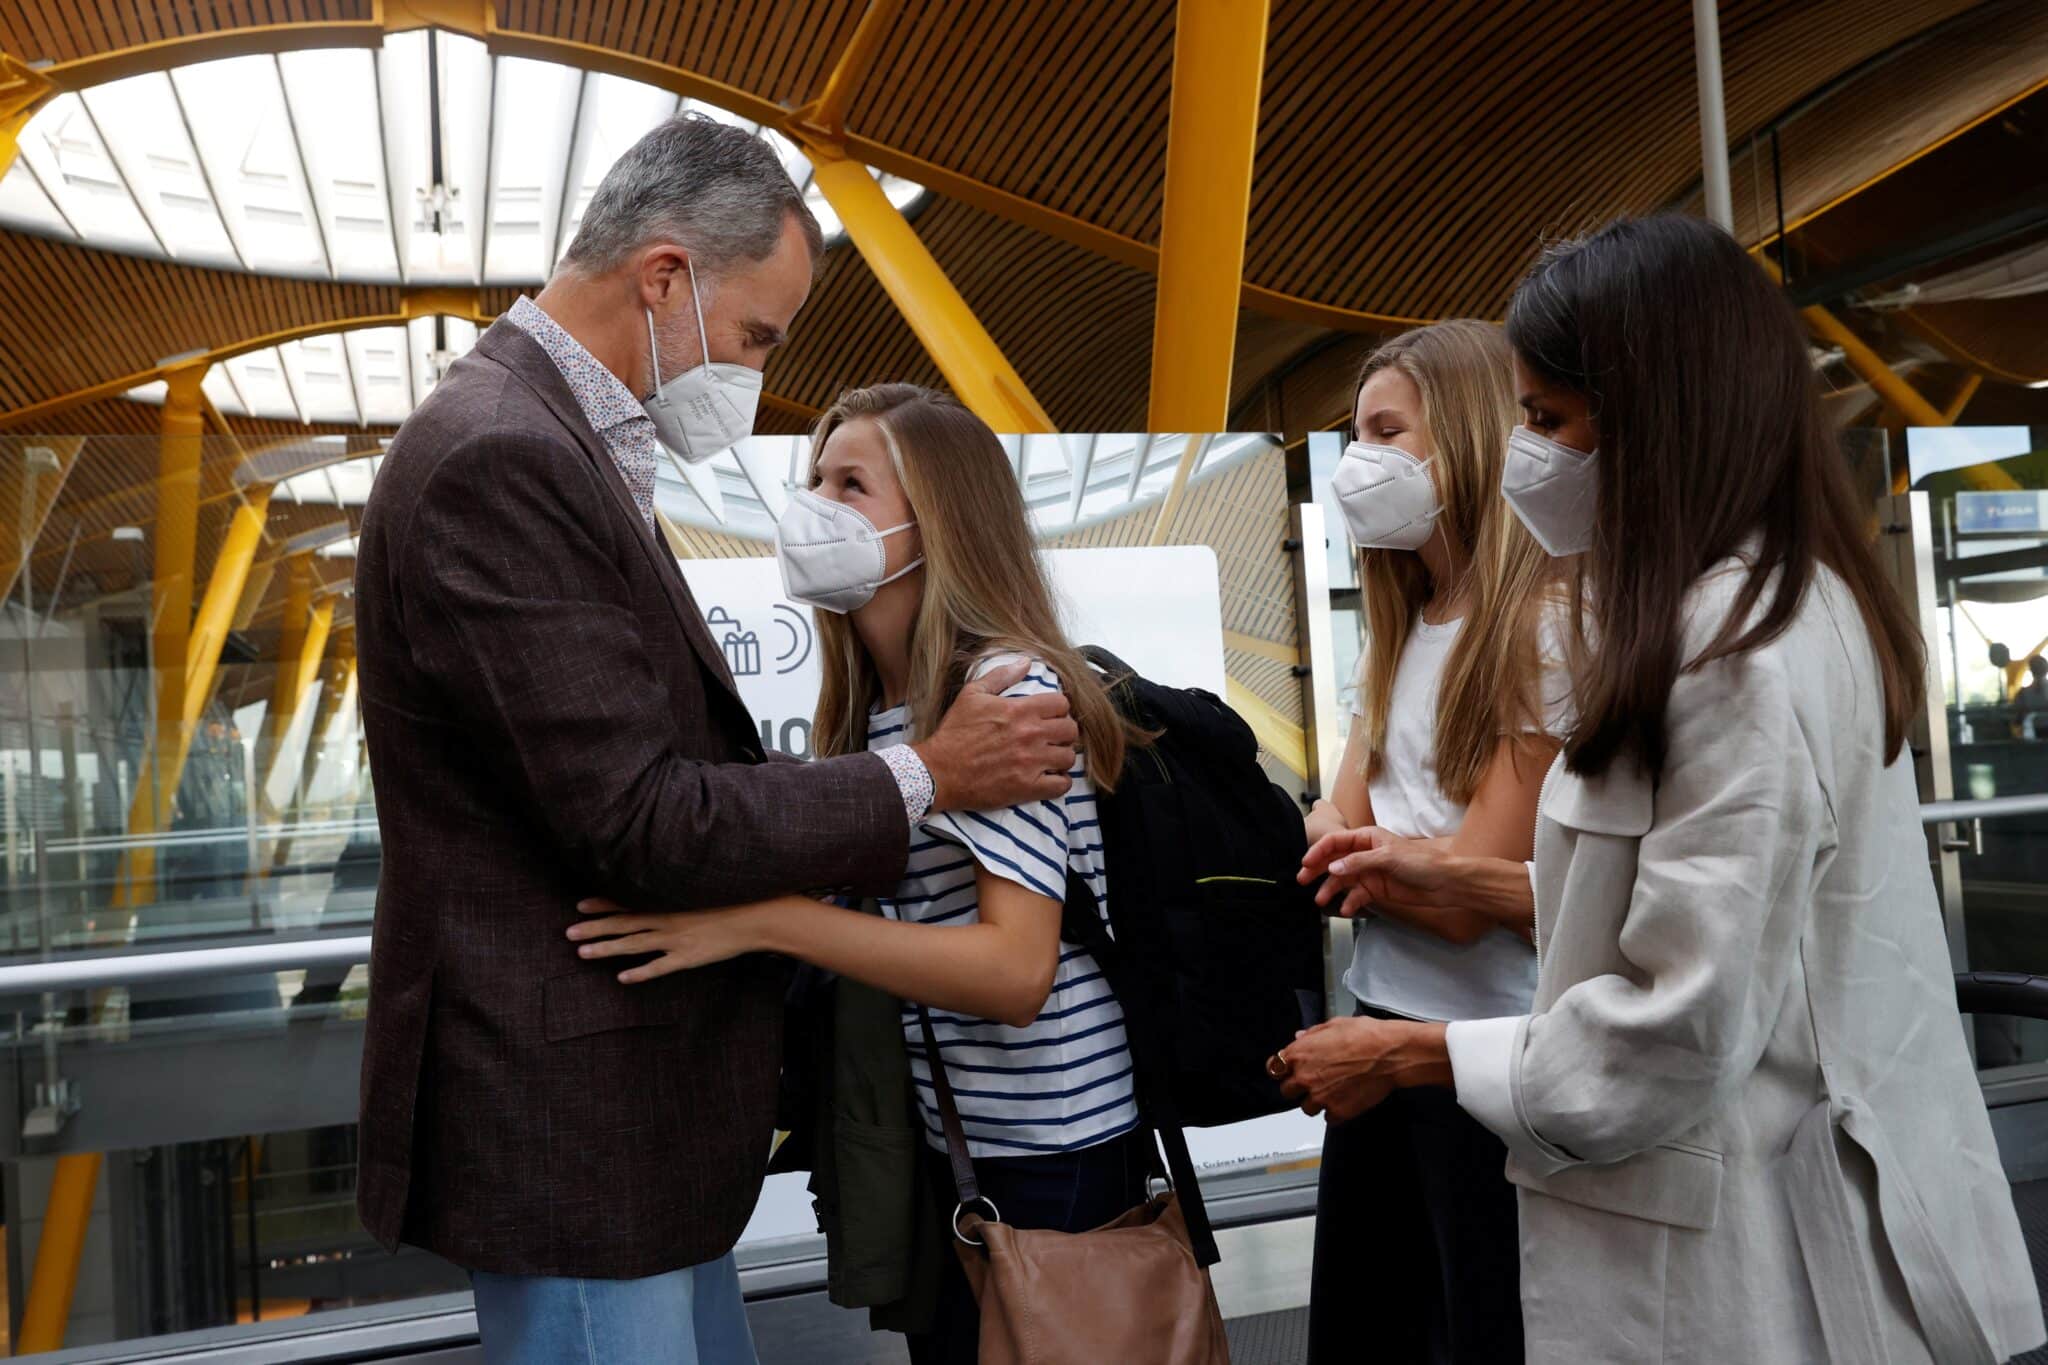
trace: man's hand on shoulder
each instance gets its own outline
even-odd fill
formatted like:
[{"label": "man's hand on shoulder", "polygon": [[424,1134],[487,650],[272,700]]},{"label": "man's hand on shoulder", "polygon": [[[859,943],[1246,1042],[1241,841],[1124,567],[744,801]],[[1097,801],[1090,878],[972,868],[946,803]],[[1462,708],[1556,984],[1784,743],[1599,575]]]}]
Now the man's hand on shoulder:
[{"label": "man's hand on shoulder", "polygon": [[931,736],[913,747],[933,778],[935,810],[992,809],[1063,797],[1070,786],[1079,735],[1065,694],[1053,691],[1014,699],[1001,695],[1029,673],[1030,661],[1018,659],[966,684]]}]

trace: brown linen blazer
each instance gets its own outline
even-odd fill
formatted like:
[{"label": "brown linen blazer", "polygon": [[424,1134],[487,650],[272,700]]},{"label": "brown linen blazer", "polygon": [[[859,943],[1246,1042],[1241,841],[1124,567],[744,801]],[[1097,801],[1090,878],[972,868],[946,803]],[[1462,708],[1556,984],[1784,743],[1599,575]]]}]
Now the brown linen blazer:
[{"label": "brown linen blazer", "polygon": [[627,988],[614,980],[618,962],[582,963],[564,937],[579,898],[602,893],[633,906],[703,908],[818,887],[885,890],[903,874],[909,837],[901,795],[885,764],[869,753],[809,764],[771,762],[675,561],[639,517],[609,455],[547,354],[520,328],[500,320],[448,374],[394,438],[363,517],[354,590],[361,694],[383,846],[360,1101],[359,1213],[381,1244],[416,1243],[472,1270],[591,1277],[638,1277],[705,1262],[730,1250],[751,1213],[769,1154],[786,964],[757,955]]}]

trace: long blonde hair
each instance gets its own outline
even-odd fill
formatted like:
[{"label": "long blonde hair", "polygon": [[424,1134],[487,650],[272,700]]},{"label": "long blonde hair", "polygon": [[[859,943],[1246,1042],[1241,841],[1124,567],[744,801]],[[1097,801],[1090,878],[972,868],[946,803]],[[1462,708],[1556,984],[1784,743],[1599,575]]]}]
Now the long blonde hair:
[{"label": "long blonde hair", "polygon": [[[1434,740],[1435,777],[1446,796],[1461,804],[1471,799],[1501,739],[1536,727],[1541,711],[1536,621],[1547,586],[1557,580],[1552,561],[1508,507],[1499,491],[1508,434],[1517,421],[1510,350],[1500,327],[1477,320],[1451,320],[1405,332],[1375,349],[1361,368],[1356,391],[1380,370],[1395,369],[1413,381],[1421,397],[1421,415],[1442,506],[1436,529],[1470,550],[1467,610],[1439,689]],[[1358,554],[1368,639],[1359,682],[1369,745],[1366,776],[1378,774],[1385,745],[1393,681],[1403,649],[1431,589],[1429,571],[1415,552],[1365,549]]]},{"label": "long blonde hair", "polygon": [[[960,690],[972,665],[992,652],[1018,652],[1041,659],[1057,674],[1078,726],[1091,780],[1099,791],[1113,791],[1127,747],[1146,740],[1117,713],[1100,678],[1065,638],[1031,531],[1028,514],[1004,447],[986,424],[951,397],[909,384],[886,384],[844,392],[818,420],[811,442],[812,480],[831,434],[852,420],[869,419],[879,426],[917,526],[924,557],[922,597],[912,630],[908,700],[912,733],[929,736]],[[847,615],[818,612],[822,676],[812,735],[816,753],[828,757],[865,749],[869,714],[881,697],[880,676]]]}]

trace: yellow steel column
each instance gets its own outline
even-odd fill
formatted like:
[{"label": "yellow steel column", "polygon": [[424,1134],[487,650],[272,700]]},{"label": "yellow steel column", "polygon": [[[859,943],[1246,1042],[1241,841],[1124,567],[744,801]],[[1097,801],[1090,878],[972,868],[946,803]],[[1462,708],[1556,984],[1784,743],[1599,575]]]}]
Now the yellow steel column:
[{"label": "yellow steel column", "polygon": [[1170,487],[1162,498],[1153,527],[1146,544],[1153,546],[1163,545],[1181,501],[1189,478],[1214,439],[1210,434],[1185,435],[1183,450],[1177,463]]},{"label": "yellow steel column", "polygon": [[1226,702],[1248,725],[1263,748],[1291,771],[1301,776],[1307,776],[1307,743],[1302,728],[1287,719],[1268,703],[1235,678],[1226,677]]},{"label": "yellow steel column", "polygon": [[[324,686],[309,729],[307,743],[298,761],[298,776],[294,791],[304,793],[310,792],[328,742],[344,718],[343,706],[353,700],[357,669],[353,625],[331,631],[324,669]],[[274,872],[287,866],[291,855],[292,835],[283,831],[276,841],[267,865]],[[305,818],[305,806],[301,805],[296,811],[288,813],[298,819]]]},{"label": "yellow steel column", "polygon": [[1226,428],[1242,281],[1245,239],[1268,20],[1268,0],[1178,0],[1148,423],[1149,431],[1216,432]]},{"label": "yellow steel column", "polygon": [[259,772],[267,773],[274,760],[290,716],[297,704],[297,679],[311,608],[315,573],[310,550],[290,555],[285,562],[286,591],[277,646],[273,687],[258,748]]},{"label": "yellow steel column", "polygon": [[262,774],[266,794],[283,760],[282,746],[307,690],[318,677],[331,630],[334,607],[333,596],[325,596],[313,605],[298,639],[295,655],[288,659],[281,652],[272,707],[278,722],[268,766]]},{"label": "yellow steel column", "polygon": [[212,691],[221,653],[249,578],[255,555],[262,542],[271,495],[270,486],[254,487],[234,513],[217,557],[192,630],[183,717],[188,734],[195,726]]},{"label": "yellow steel column", "polygon": [[902,7],[902,0],[870,0],[847,46],[829,74],[825,88],[817,99],[796,112],[796,122],[814,124],[835,134],[842,134],[854,90],[867,73],[883,36]]},{"label": "yellow steel column", "polygon": [[[129,833],[138,837],[158,831],[168,818],[189,733],[185,715],[196,544],[199,477],[203,445],[202,368],[171,371],[161,421],[161,444],[156,513],[153,526],[152,651],[156,705],[152,738],[131,801]],[[129,850],[116,903],[133,906],[148,902],[154,891],[155,848],[144,842]]]},{"label": "yellow steel column", "polygon": [[0,51],[0,177],[5,175],[18,155],[20,136],[27,124],[56,89],[48,77],[6,53]]},{"label": "yellow steel column", "polygon": [[806,140],[805,149],[815,166],[815,183],[841,219],[851,240],[960,400],[999,433],[1053,432],[1054,425],[908,222],[890,202],[865,165],[847,159],[840,149],[824,142]]},{"label": "yellow steel column", "polygon": [[[203,443],[203,367],[170,371],[161,422],[160,459],[154,532],[152,657],[156,700],[154,734],[131,803],[129,833],[138,837],[155,832],[166,823],[190,733],[186,705],[199,482]],[[58,1159],[24,1315],[21,1352],[55,1350],[62,1346],[101,1162],[100,1154],[71,1154]],[[154,896],[155,849],[145,843],[129,849],[115,903],[133,908]]]},{"label": "yellow steel column", "polygon": [[1844,362],[1871,386],[1874,391],[1900,411],[1910,424],[1922,426],[1939,426],[1947,424],[1941,412],[1905,380],[1895,373],[1870,346],[1825,308],[1814,306],[1799,310],[1813,336],[1842,349]]},{"label": "yellow steel column", "polygon": [[1953,425],[1960,417],[1963,411],[1974,397],[1983,383],[1984,375],[1972,371],[1966,377],[1949,403],[1943,411],[1945,424]]},{"label": "yellow steel column", "polygon": [[63,1345],[102,1159],[101,1153],[67,1155],[58,1159],[41,1227],[32,1279],[23,1315],[21,1331],[11,1354],[24,1355],[59,1350]]}]

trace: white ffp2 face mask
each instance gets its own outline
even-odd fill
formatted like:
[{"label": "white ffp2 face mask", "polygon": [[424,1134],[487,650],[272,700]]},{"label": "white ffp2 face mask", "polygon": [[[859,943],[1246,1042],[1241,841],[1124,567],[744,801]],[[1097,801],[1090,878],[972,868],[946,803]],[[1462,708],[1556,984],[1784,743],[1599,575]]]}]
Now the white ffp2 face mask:
[{"label": "white ffp2 face mask", "polygon": [[1332,489],[1343,512],[1352,543],[1360,549],[1415,550],[1427,543],[1441,510],[1441,500],[1424,461],[1396,447],[1355,441],[1349,444],[1332,477]]},{"label": "white ffp2 face mask", "polygon": [[880,587],[907,574],[924,563],[921,556],[893,574],[886,574],[886,538],[913,528],[914,521],[879,531],[860,511],[807,490],[794,491],[777,528],[776,549],[787,596],[796,602],[837,613],[848,613],[868,604]]},{"label": "white ffp2 face mask", "polygon": [[761,373],[745,365],[711,362],[693,263],[688,265],[703,362],[662,382],[652,309],[645,309],[649,333],[650,363],[657,387],[642,404],[664,445],[676,456],[691,464],[702,463],[752,433],[762,385]]},{"label": "white ffp2 face mask", "polygon": [[1547,553],[1557,558],[1583,553],[1591,546],[1596,522],[1598,485],[1597,451],[1582,452],[1519,425],[1512,430],[1503,469],[1502,493],[1515,513]]}]

